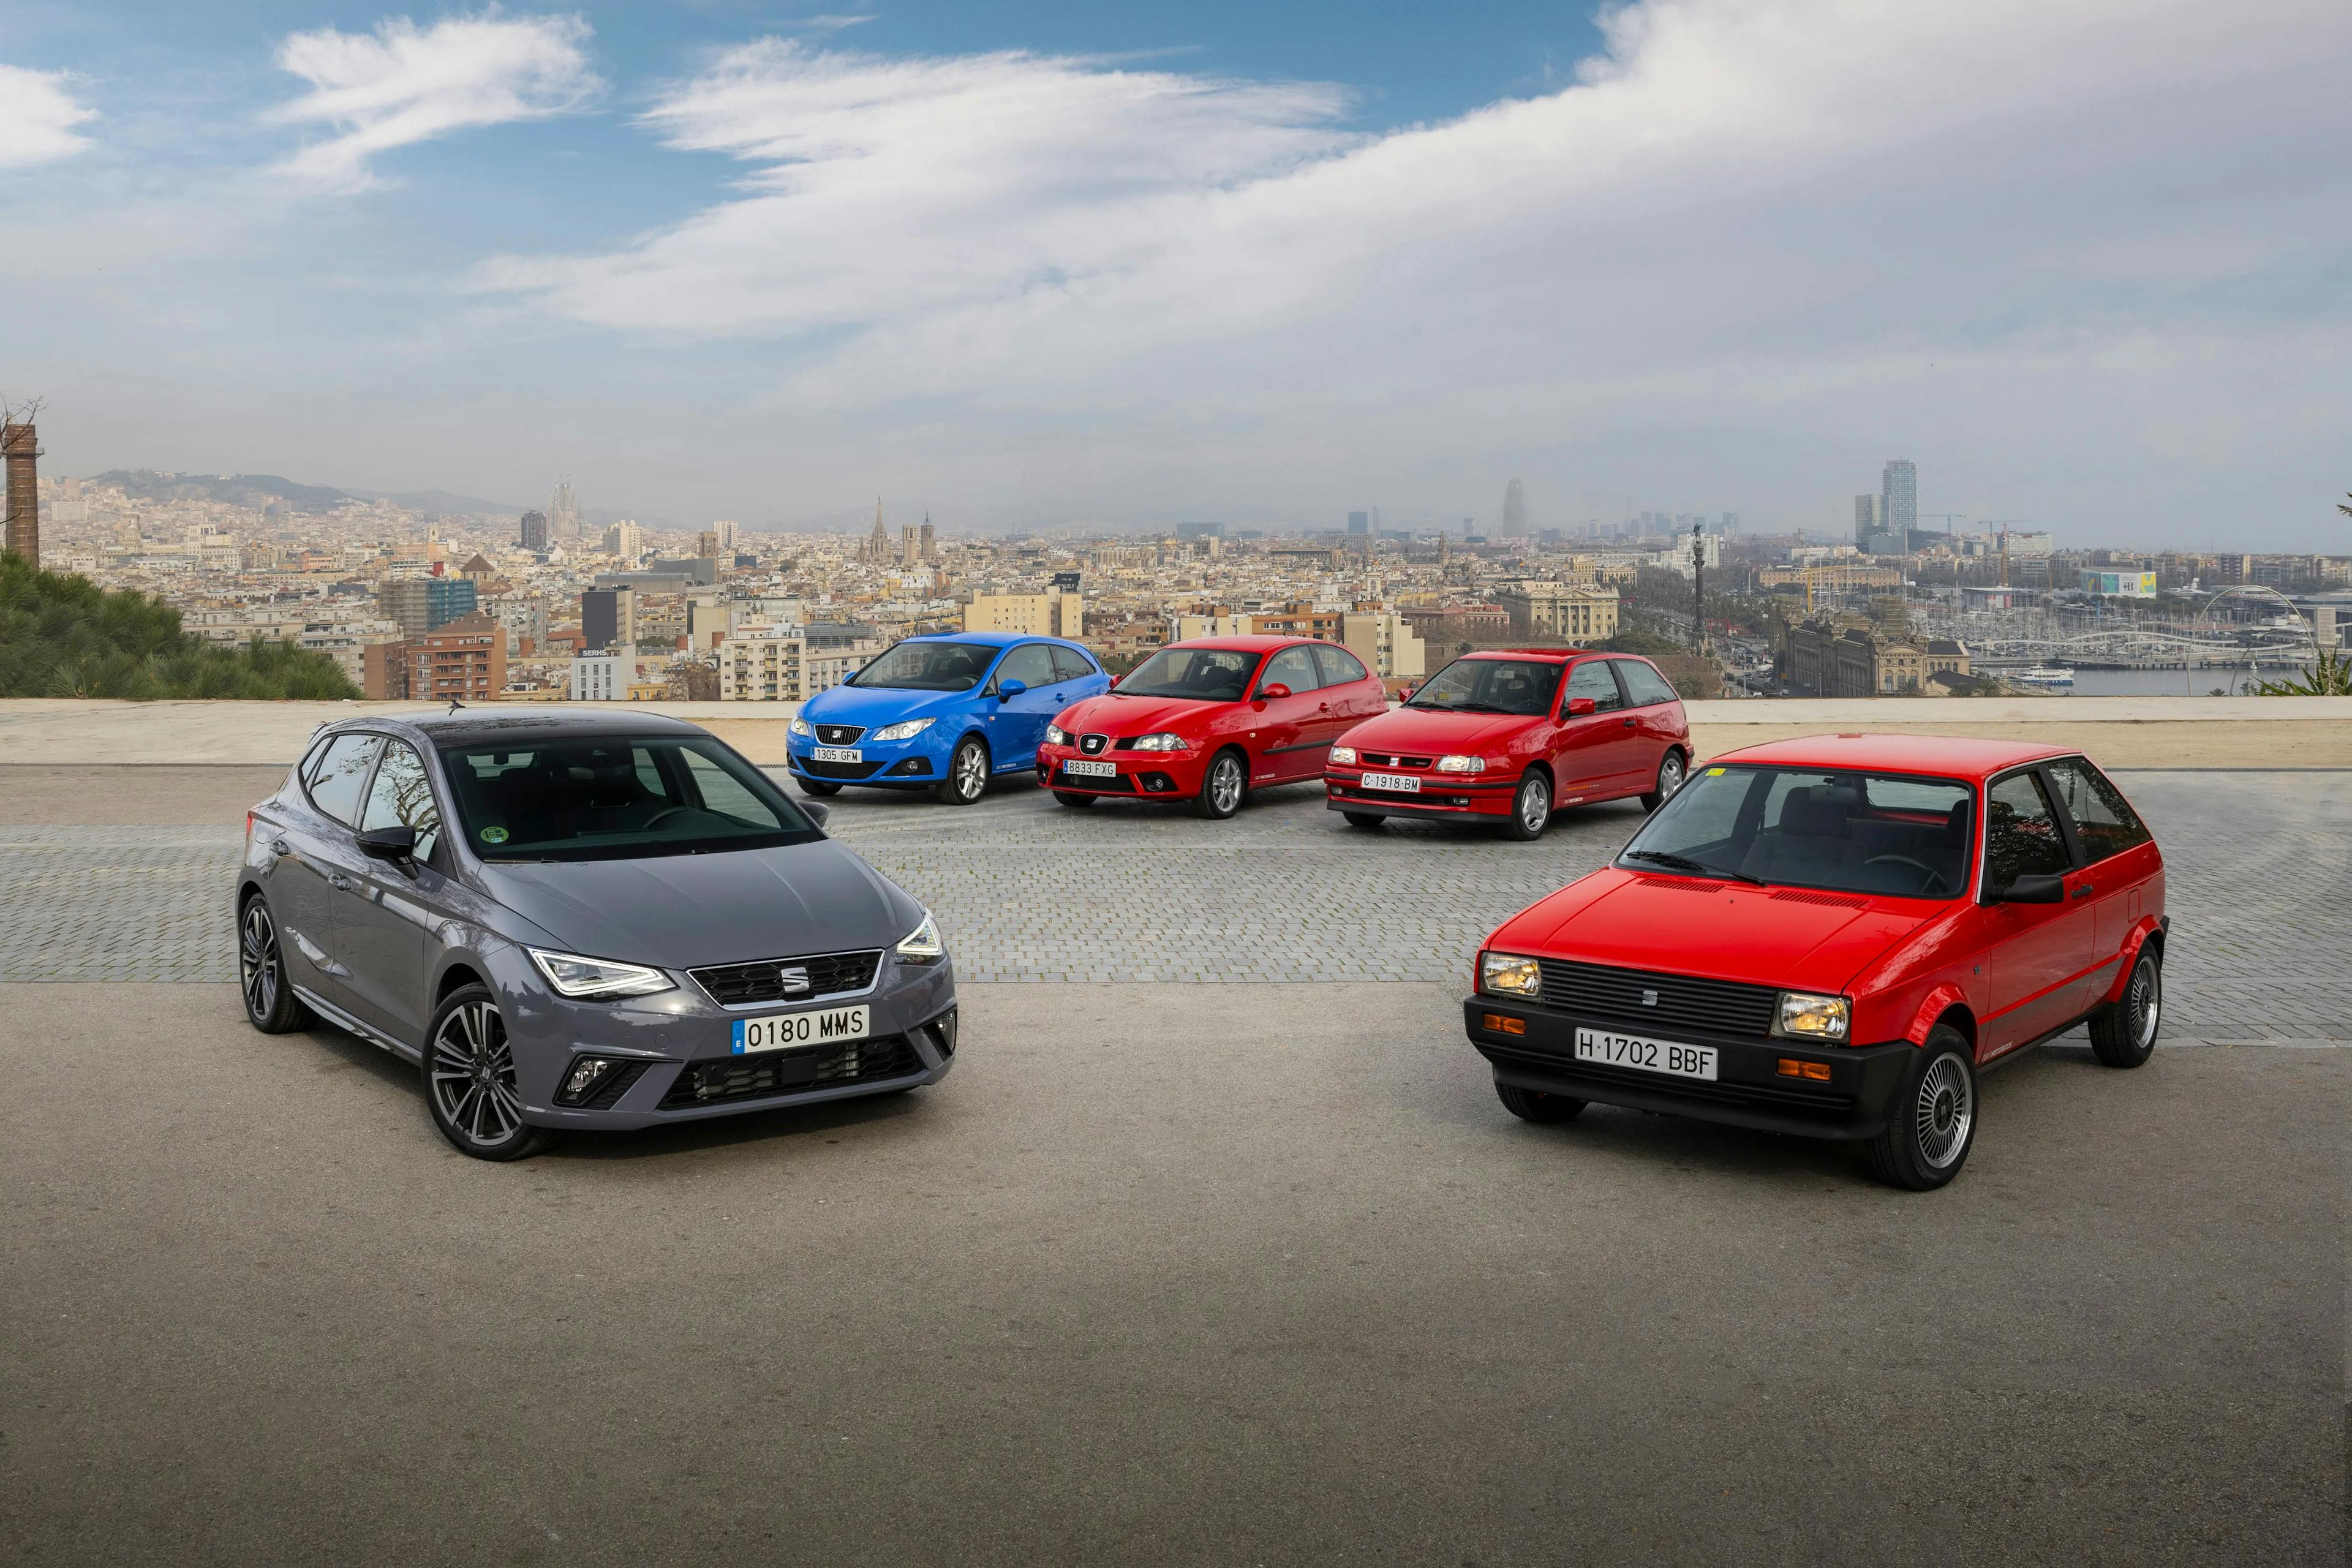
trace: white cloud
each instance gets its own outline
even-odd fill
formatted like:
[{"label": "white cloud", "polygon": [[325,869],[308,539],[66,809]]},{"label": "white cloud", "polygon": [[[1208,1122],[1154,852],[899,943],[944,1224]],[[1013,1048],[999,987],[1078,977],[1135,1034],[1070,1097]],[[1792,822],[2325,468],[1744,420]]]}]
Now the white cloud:
[{"label": "white cloud", "polygon": [[0,65],[0,169],[29,166],[68,156],[88,146],[88,139],[71,129],[94,118],[96,112],[77,101],[66,89],[67,74]]},{"label": "white cloud", "polygon": [[555,115],[578,106],[601,87],[582,49],[592,30],[577,15],[506,18],[493,8],[478,16],[449,17],[422,28],[406,16],[385,20],[373,35],[345,33],[331,27],[289,36],[278,52],[279,67],[310,83],[311,91],[272,112],[270,119],[283,123],[320,123],[338,128],[340,134],[306,147],[285,163],[286,171],[304,182],[332,189],[358,188],[372,181],[367,161],[378,153],[467,129]]}]

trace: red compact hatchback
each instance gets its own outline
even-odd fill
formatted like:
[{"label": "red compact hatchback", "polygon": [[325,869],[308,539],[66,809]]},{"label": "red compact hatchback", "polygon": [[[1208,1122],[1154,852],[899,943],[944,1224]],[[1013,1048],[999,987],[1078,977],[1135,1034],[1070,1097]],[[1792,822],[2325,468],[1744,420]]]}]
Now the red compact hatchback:
[{"label": "red compact hatchback", "polygon": [[1645,659],[1566,648],[1477,652],[1455,659],[1425,682],[1403,706],[1349,731],[1328,756],[1328,804],[1355,827],[1376,827],[1388,816],[1488,823],[1522,840],[1538,837],[1555,807],[1637,795],[1652,809],[1675,793],[1685,778],[1691,753],[1686,715],[1670,683]]},{"label": "red compact hatchback", "polygon": [[1048,728],[1037,753],[1038,778],[1066,806],[1089,807],[1100,797],[1189,801],[1203,817],[1231,817],[1252,786],[1317,780],[1338,736],[1386,709],[1382,684],[1347,649],[1321,641],[1277,637],[1236,637],[1171,643],[1118,680],[1111,691],[1068,707]]},{"label": "red compact hatchback", "polygon": [[1643,825],[1614,861],[1526,910],[1495,931],[1479,952],[1465,1021],[1508,1110],[1533,1122],[1560,1122],[1597,1101],[1776,1131],[1864,1142],[1880,1175],[1913,1190],[1941,1186],[1962,1168],[1979,1125],[1978,1074],[2085,1020],[2097,1059],[2121,1068],[2146,1062],[2158,1036],[2166,932],[2164,862],[2148,830],[2116,785],[2082,755],[1985,741],[1843,734],[1767,744],[1716,758]]}]

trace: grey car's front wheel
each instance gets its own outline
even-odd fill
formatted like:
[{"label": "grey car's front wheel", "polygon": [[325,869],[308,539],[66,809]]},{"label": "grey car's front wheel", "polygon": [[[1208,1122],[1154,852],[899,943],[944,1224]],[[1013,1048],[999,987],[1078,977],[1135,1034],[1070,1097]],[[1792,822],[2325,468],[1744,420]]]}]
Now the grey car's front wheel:
[{"label": "grey car's front wheel", "polygon": [[459,1152],[484,1161],[511,1161],[540,1152],[554,1142],[558,1133],[525,1123],[510,1043],[494,993],[477,984],[459,988],[444,1000],[434,1015],[423,1067],[427,1105],[436,1128]]},{"label": "grey car's front wheel", "polygon": [[256,891],[239,911],[239,973],[241,992],[250,1025],[263,1033],[278,1034],[307,1028],[316,1022],[315,1016],[295,994],[286,974],[281,945],[272,915],[263,896]]}]

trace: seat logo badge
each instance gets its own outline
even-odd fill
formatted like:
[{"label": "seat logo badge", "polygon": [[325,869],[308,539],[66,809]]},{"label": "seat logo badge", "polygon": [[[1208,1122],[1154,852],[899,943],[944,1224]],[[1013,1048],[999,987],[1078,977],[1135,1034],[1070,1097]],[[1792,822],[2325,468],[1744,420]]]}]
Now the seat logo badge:
[{"label": "seat logo badge", "polygon": [[1082,751],[1090,755],[1098,753],[1104,750],[1108,742],[1108,737],[1100,734],[1090,734],[1082,738],[1080,744]]},{"label": "seat logo badge", "polygon": [[1642,994],[1642,1005],[1647,1007],[1654,1007],[1657,1005],[1658,993],[1654,990],[1644,990]]},{"label": "seat logo badge", "polygon": [[788,992],[805,992],[812,988],[811,983],[807,970],[803,967],[791,966],[779,969],[779,978],[782,987]]}]

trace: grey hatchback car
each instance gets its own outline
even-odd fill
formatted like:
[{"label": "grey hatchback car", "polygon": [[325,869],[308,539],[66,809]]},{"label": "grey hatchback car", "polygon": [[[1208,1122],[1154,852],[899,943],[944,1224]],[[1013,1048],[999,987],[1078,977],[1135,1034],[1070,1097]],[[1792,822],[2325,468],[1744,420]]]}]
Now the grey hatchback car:
[{"label": "grey hatchback car", "polygon": [[251,809],[236,895],[242,994],[253,1026],[281,1034],[323,1019],[419,1064],[434,1124],[463,1153],[499,1161],[533,1153],[566,1129],[625,1129],[912,1089],[943,1078],[958,1044],[952,967],[929,911],[824,832],[824,807],[788,798],[766,775],[704,730],[677,721],[604,710],[511,707],[341,721],[320,729],[279,792]]}]

